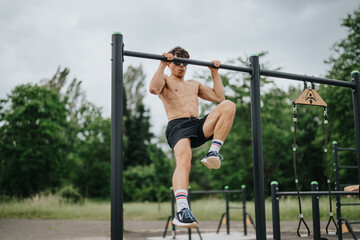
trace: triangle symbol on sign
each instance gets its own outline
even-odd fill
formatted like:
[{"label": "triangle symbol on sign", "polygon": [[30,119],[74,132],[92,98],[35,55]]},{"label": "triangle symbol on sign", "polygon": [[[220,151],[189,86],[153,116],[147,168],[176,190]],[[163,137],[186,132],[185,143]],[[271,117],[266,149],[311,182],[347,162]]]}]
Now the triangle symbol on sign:
[{"label": "triangle symbol on sign", "polygon": [[315,89],[304,89],[300,94],[293,102],[295,104],[309,105],[318,106],[327,107],[327,105],[324,101],[316,91]]}]

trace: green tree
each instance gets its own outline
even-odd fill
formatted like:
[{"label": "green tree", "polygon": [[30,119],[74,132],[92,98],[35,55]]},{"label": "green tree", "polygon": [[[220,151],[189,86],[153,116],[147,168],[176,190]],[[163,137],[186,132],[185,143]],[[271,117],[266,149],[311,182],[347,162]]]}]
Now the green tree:
[{"label": "green tree", "polygon": [[[352,100],[352,90],[344,88],[331,86],[321,86],[319,92],[328,105],[329,125],[329,142],[328,149],[331,149],[331,145],[332,141],[337,141],[340,147],[355,147],[354,115]],[[347,36],[334,44],[332,48],[332,56],[324,62],[329,65],[330,69],[327,74],[326,77],[340,80],[351,81],[350,76],[351,72],[355,70],[360,70],[360,6],[352,13],[347,15],[342,21],[341,26],[345,28],[347,33]],[[349,174],[349,170],[340,172],[343,182],[349,183],[357,181],[354,174]],[[348,159],[347,165],[353,165],[356,163],[356,159],[353,154],[348,152],[349,153],[342,153],[341,159]],[[330,159],[328,169],[331,169],[332,163]]]},{"label": "green tree", "polygon": [[83,119],[80,123],[81,130],[78,134],[79,142],[77,153],[79,160],[76,165],[76,171],[73,179],[75,186],[79,188],[84,195],[85,198],[94,197],[99,198],[105,198],[110,196],[110,161],[111,157],[110,155],[111,137],[110,133],[111,125],[111,119],[103,119],[101,109],[92,104],[88,103],[81,108],[80,112]]},{"label": "green tree", "polygon": [[1,161],[0,172],[0,185],[3,193],[15,196],[24,197],[30,196],[46,189],[52,189],[59,186],[64,173],[64,168],[63,159],[65,158],[68,147],[65,134],[65,128],[67,127],[66,116],[67,112],[65,104],[61,101],[60,96],[56,91],[41,86],[28,84],[17,86],[8,97],[7,99],[1,101],[2,105],[0,115],[0,157]]},{"label": "green tree", "polygon": [[129,66],[124,75],[124,102],[126,102],[126,106],[124,108],[124,131],[127,138],[127,143],[124,147],[124,170],[129,166],[143,165],[151,163],[149,155],[147,151],[147,146],[154,135],[149,131],[150,127],[150,121],[149,110],[146,109],[144,103],[143,103],[146,91],[145,86],[145,76],[141,65],[137,67]]}]

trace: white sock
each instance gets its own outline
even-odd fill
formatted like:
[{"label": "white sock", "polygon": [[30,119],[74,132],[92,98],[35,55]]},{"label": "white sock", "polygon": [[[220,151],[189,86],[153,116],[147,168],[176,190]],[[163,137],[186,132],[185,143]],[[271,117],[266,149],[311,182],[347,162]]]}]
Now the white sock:
[{"label": "white sock", "polygon": [[224,142],[218,139],[214,139],[213,141],[212,139],[212,143],[211,146],[209,150],[209,152],[212,151],[220,152],[219,151]]},{"label": "white sock", "polygon": [[179,189],[174,193],[176,200],[177,208],[177,212],[179,212],[183,209],[185,208],[189,208],[187,196],[188,196],[188,191],[184,189]]}]

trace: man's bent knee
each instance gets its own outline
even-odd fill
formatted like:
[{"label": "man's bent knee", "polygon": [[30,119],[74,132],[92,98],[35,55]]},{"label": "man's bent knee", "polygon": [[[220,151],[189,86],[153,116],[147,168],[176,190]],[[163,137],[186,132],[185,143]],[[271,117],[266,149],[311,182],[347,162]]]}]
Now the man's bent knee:
[{"label": "man's bent knee", "polygon": [[236,107],[235,103],[231,102],[233,101],[227,100],[222,101],[219,105],[220,107],[221,105],[222,110],[227,112],[232,113],[234,114],[236,111]]}]

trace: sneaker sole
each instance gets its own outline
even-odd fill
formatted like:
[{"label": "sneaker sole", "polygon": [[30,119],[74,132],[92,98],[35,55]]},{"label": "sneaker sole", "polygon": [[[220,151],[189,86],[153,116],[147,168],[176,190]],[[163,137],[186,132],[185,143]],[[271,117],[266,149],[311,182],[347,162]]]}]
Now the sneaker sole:
[{"label": "sneaker sole", "polygon": [[208,168],[211,169],[219,169],[221,166],[221,162],[219,158],[218,157],[210,156],[210,157],[202,159],[201,162],[203,164]]},{"label": "sneaker sole", "polygon": [[187,228],[196,228],[198,227],[198,223],[197,222],[187,223],[183,223],[178,220],[179,219],[174,218],[172,222],[174,225]]}]

